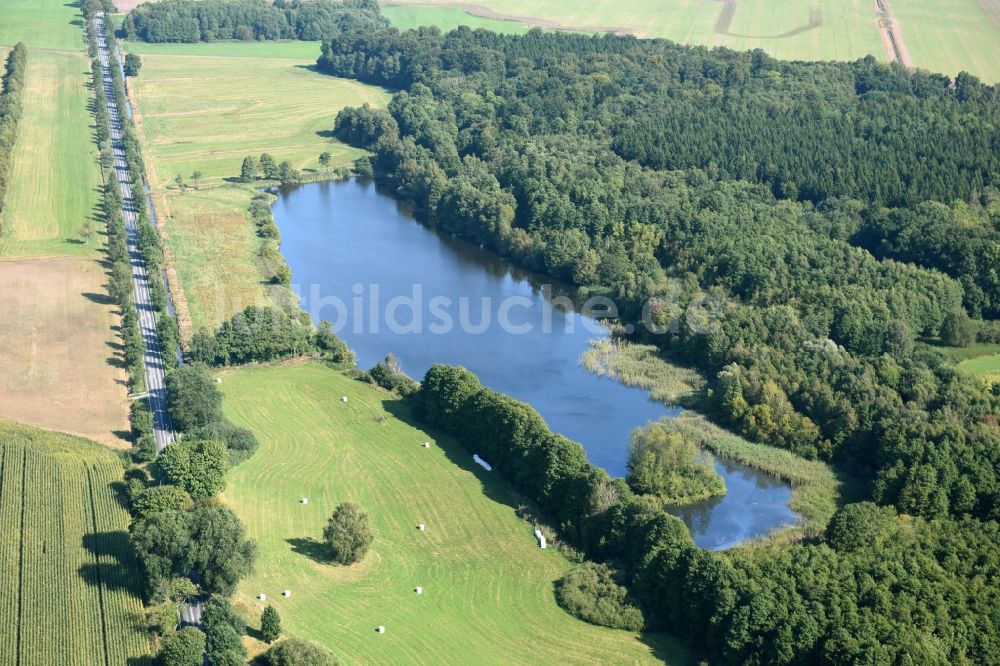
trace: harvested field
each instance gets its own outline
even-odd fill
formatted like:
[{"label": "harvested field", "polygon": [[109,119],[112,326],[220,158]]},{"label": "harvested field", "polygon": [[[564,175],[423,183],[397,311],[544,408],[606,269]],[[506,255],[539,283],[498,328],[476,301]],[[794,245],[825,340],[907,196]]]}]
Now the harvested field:
[{"label": "harvested field", "polygon": [[0,345],[0,415],[44,428],[82,435],[109,445],[126,446],[119,433],[128,430],[125,379],[119,343],[111,341],[118,322],[117,311],[106,294],[104,269],[98,261],[67,257],[0,262]]}]

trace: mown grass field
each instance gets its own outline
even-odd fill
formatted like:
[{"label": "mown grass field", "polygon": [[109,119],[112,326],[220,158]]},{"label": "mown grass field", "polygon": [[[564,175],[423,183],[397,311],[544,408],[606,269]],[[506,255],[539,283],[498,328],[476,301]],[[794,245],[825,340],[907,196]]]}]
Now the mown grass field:
[{"label": "mown grass field", "polygon": [[[256,432],[262,448],[230,475],[224,499],[239,515],[261,547],[256,572],[238,588],[236,600],[256,620],[263,605],[255,598],[262,591],[280,612],[286,632],[323,643],[346,663],[508,664],[513,663],[639,663],[661,658],[672,664],[688,662],[688,656],[664,635],[644,636],[592,626],[572,618],[555,604],[553,584],[571,565],[555,549],[539,550],[530,526],[515,515],[514,502],[498,478],[476,468],[469,455],[451,441],[435,438],[410,424],[408,410],[381,390],[353,381],[319,363],[244,368],[223,374],[226,414]],[[376,537],[367,558],[347,569],[322,562],[321,531],[334,506],[346,500],[357,502],[370,516]],[[284,588],[293,591],[290,599],[280,596]],[[378,625],[386,625],[386,634],[375,633]]]},{"label": "mown grass field", "polygon": [[942,72],[952,77],[962,70],[968,71],[991,83],[1000,82],[1000,0],[892,0],[892,7],[901,27],[912,57],[917,65]]},{"label": "mown grass field", "polygon": [[92,442],[0,420],[0,523],[5,537],[0,540],[0,661],[1,666],[64,664],[68,665],[125,664],[150,652],[147,638],[142,629],[142,607],[135,584],[141,577],[127,538],[128,515],[116,497],[112,486],[122,479],[123,468],[116,454]]},{"label": "mown grass field", "polygon": [[[464,13],[516,19],[520,23],[548,28],[627,31],[642,37],[663,37],[682,43],[745,49],[761,48],[777,58],[808,60],[852,60],[871,54],[883,61],[888,60],[876,22],[874,3],[870,0],[722,0],[715,2],[704,0],[634,0],[630,2],[599,0],[583,3],[572,0],[478,0],[472,4],[450,0],[393,0],[393,7],[386,7],[386,15],[402,28],[418,25],[440,25],[444,30],[462,23],[473,25],[478,18],[461,19],[443,8]],[[964,68],[990,82],[1000,81],[1000,3],[995,0],[895,0],[891,3],[916,65],[953,75]]]},{"label": "mown grass field", "polygon": [[0,0],[0,44],[13,45],[20,41],[26,42],[29,47],[75,51],[83,51],[82,17],[76,4],[67,0]]},{"label": "mown grass field", "polygon": [[161,184],[170,184],[178,173],[187,181],[196,169],[204,174],[203,184],[209,186],[238,175],[243,158],[249,154],[272,153],[277,161],[288,160],[298,169],[318,168],[318,154],[327,150],[334,158],[334,165],[347,165],[361,153],[328,137],[338,110],[346,105],[387,104],[388,94],[377,88],[327,76],[311,70],[320,51],[317,43],[261,43],[177,45],[173,54],[165,44],[147,52],[147,44],[128,43],[127,49],[143,55],[143,68],[139,77],[132,81],[140,107],[147,149],[155,164]]},{"label": "mown grass field", "polygon": [[[319,74],[311,68],[319,54],[318,42],[236,42],[208,44],[126,44],[127,49],[142,55],[144,65],[139,77],[130,81],[136,103],[157,214],[163,219],[167,248],[182,288],[176,295],[184,335],[203,327],[212,328],[248,304],[266,302],[269,294],[255,256],[258,242],[246,212],[255,186],[229,183],[225,179],[238,176],[244,156],[270,152],[278,162],[288,160],[297,168],[315,177],[320,153],[331,152],[331,167],[348,167],[362,152],[332,139],[330,133],[337,111],[346,106],[387,104],[390,95],[381,89]],[[196,191],[190,175],[196,170],[204,175]],[[179,189],[173,179],[180,174],[187,187]]]},{"label": "mown grass field", "polygon": [[87,218],[91,219],[96,230],[100,225],[96,218],[101,181],[93,135],[93,123],[88,106],[91,94],[87,87],[89,76],[89,63],[85,53],[58,53],[35,49],[29,47],[23,114],[11,169],[11,181],[0,223],[0,257],[69,255],[92,258],[99,247],[98,236],[87,246],[77,233]]}]

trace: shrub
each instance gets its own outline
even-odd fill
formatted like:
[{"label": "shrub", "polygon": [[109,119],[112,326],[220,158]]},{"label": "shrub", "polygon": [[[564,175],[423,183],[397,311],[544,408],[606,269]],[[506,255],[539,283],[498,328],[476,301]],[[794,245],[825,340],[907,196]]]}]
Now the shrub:
[{"label": "shrub", "polygon": [[557,601],[563,608],[578,618],[596,625],[633,631],[641,631],[645,624],[641,610],[631,602],[628,590],[617,582],[617,573],[607,565],[586,562],[574,568],[558,581],[556,588]]},{"label": "shrub", "polygon": [[891,534],[895,528],[895,511],[890,507],[880,507],[869,501],[845,505],[834,514],[827,526],[826,533],[827,540],[831,547],[839,551],[851,551],[880,546]]},{"label": "shrub", "polygon": [[274,645],[263,654],[260,659],[266,666],[335,666],[336,662],[330,653],[322,647],[311,642],[296,638],[288,638]]},{"label": "shrub", "polygon": [[959,347],[966,347],[973,343],[976,339],[976,324],[963,312],[952,312],[946,316],[940,330],[940,338],[948,345]]},{"label": "shrub", "polygon": [[191,439],[220,441],[224,443],[228,452],[229,466],[233,467],[246,459],[255,452],[259,445],[257,438],[249,429],[235,425],[223,417],[222,419],[192,430],[188,435]]},{"label": "shrub", "polygon": [[633,433],[629,445],[628,470],[627,482],[636,493],[654,495],[667,503],[687,503],[726,493],[724,481],[715,471],[712,458],[708,453],[701,450],[696,442],[679,432],[673,431],[663,424],[655,424],[644,430],[638,429]]},{"label": "shrub", "polygon": [[364,556],[373,540],[373,536],[367,514],[363,513],[355,504],[346,502],[339,505],[332,514],[324,531],[324,540],[329,545],[334,561],[344,565],[349,565],[358,561]]},{"label": "shrub", "polygon": [[376,384],[386,389],[397,393],[404,398],[414,395],[419,389],[419,383],[408,376],[403,372],[397,359],[392,354],[388,354],[385,359],[377,364],[369,371],[369,375]]},{"label": "shrub", "polygon": [[199,630],[193,627],[186,627],[178,631],[167,634],[161,640],[161,648],[158,656],[160,663],[164,666],[203,666],[203,654],[205,647],[205,635]]},{"label": "shrub", "polygon": [[142,519],[162,511],[186,511],[193,507],[192,497],[185,490],[170,484],[147,488],[140,492],[132,504],[133,514],[137,519]]},{"label": "shrub", "polygon": [[229,468],[228,461],[228,454],[223,443],[214,441],[183,441],[167,447],[159,456],[158,463],[169,481],[186,491],[194,499],[214,496],[224,488],[224,477]]}]

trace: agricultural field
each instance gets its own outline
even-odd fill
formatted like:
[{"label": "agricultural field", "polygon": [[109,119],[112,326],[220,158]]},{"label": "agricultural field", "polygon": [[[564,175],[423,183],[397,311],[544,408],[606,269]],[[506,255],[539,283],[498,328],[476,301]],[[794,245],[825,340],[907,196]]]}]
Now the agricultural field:
[{"label": "agricultural field", "polygon": [[[317,175],[319,154],[330,152],[332,168],[349,166],[363,152],[338,142],[329,135],[336,113],[345,106],[387,104],[390,95],[382,89],[319,74],[312,68],[320,48],[316,42],[245,42],[210,44],[149,44],[129,42],[124,48],[143,57],[141,76],[130,81],[138,111],[137,124],[142,131],[155,208],[162,219],[168,252],[183,289],[175,289],[182,332],[187,335],[201,327],[213,327],[250,303],[266,302],[269,294],[255,256],[257,240],[246,213],[254,187],[227,182],[238,175],[244,156],[270,152],[278,162],[288,160],[308,177]],[[190,176],[195,170],[204,174],[196,187]],[[174,183],[177,174],[183,177],[184,188]]]},{"label": "agricultural field", "polygon": [[148,151],[162,185],[172,185],[176,174],[188,180],[195,169],[203,173],[202,186],[212,186],[238,175],[244,156],[270,151],[278,161],[288,160],[298,169],[317,169],[319,153],[329,151],[336,165],[349,165],[361,152],[332,140],[327,134],[339,109],[347,105],[387,104],[389,95],[380,89],[319,74],[312,69],[320,51],[318,43],[296,42],[176,45],[176,53],[168,53],[174,45],[150,45],[130,41],[126,50],[143,55],[143,68],[139,77],[131,81],[139,104]]},{"label": "agricultural field", "polygon": [[[682,43],[745,49],[761,48],[777,58],[807,60],[853,60],[869,54],[888,60],[876,20],[875,3],[870,0],[813,0],[676,0],[666,3],[659,0],[636,0],[628,3],[606,0],[581,3],[570,0],[480,0],[474,4],[447,0],[393,0],[384,13],[401,28],[434,24],[446,29],[462,23],[473,24],[479,18],[504,19],[549,29],[627,32],[642,37],[663,37]],[[990,82],[1000,81],[1000,4],[995,0],[947,0],[943,3],[926,0],[893,0],[891,4],[916,66],[944,72],[952,76],[964,68]],[[471,15],[464,21],[442,11],[446,8]]]},{"label": "agricultural field", "polygon": [[4,18],[0,23],[0,44],[11,46],[20,41],[27,43],[30,48],[75,51],[84,51],[83,40],[82,18],[76,3],[65,0],[0,0],[0,14]]},{"label": "agricultural field", "polygon": [[215,326],[232,314],[252,304],[263,305],[268,304],[268,285],[264,284],[257,262],[256,253],[258,240],[247,220],[247,209],[251,196],[245,187],[220,186],[160,199],[160,210],[166,210],[169,221],[165,234],[173,262],[172,268],[183,286],[183,294],[177,294],[179,323],[182,331],[190,331],[194,321],[200,326]]},{"label": "agricultural field", "polygon": [[141,576],[127,539],[128,515],[118,500],[113,486],[122,479],[123,467],[117,455],[93,442],[0,420],[0,524],[6,537],[0,541],[0,660],[1,666],[65,664],[129,664],[149,653],[149,643],[142,629],[142,606],[135,584]]},{"label": "agricultural field", "polygon": [[[530,525],[516,516],[515,502],[499,479],[478,469],[465,451],[447,439],[435,438],[412,425],[407,408],[381,390],[352,380],[316,362],[252,368],[223,373],[226,414],[239,424],[253,429],[262,443],[257,453],[230,475],[223,500],[242,518],[261,549],[255,573],[240,585],[235,600],[252,618],[260,617],[259,592],[280,611],[286,632],[323,643],[346,663],[644,663],[659,658],[672,664],[687,663],[690,657],[665,635],[640,635],[593,626],[574,619],[555,604],[553,584],[571,565],[556,549],[539,550]],[[322,562],[321,529],[335,506],[346,499],[357,503],[370,515],[376,539],[366,559],[347,569]],[[386,625],[386,634],[375,633],[376,625]],[[283,589],[292,590],[292,597],[281,597]]]},{"label": "agricultural field", "polygon": [[[0,0],[0,40],[11,43],[24,39],[29,46],[23,111],[10,174],[11,179],[0,224],[0,341],[0,415],[40,427],[72,433],[115,446],[128,445],[120,436],[127,428],[126,388],[117,333],[118,316],[106,293],[107,276],[101,262],[104,238],[98,207],[101,181],[89,107],[89,62],[83,49],[78,9],[63,2],[23,3]],[[88,219],[94,234],[87,239],[79,233]]]},{"label": "agricultural field", "polygon": [[94,258],[52,257],[43,259],[0,261],[0,385],[0,415],[41,427],[77,434],[115,446],[128,446],[121,436],[128,430],[125,378],[119,343],[113,340],[118,322],[117,311],[106,294],[104,267]]},{"label": "agricultural field", "polygon": [[90,219],[95,229],[100,226],[97,220],[101,180],[88,105],[90,98],[87,82],[89,78],[89,63],[85,53],[57,53],[34,49],[29,45],[24,110],[11,169],[11,181],[0,223],[0,258],[37,256],[72,255],[91,259],[99,247],[96,237],[89,245],[78,234],[86,219]]},{"label": "agricultural field", "polygon": [[466,26],[476,30],[480,28],[503,34],[524,34],[533,27],[520,21],[489,18],[471,14],[458,7],[449,6],[433,7],[423,7],[399,5],[387,5],[382,7],[382,14],[397,28],[404,30],[430,25],[436,26],[445,32],[461,26]]},{"label": "agricultural field", "polygon": [[1000,82],[1000,0],[892,0],[892,7],[901,27],[912,57],[918,66],[940,71],[953,77],[960,71],[966,70],[991,83]]}]

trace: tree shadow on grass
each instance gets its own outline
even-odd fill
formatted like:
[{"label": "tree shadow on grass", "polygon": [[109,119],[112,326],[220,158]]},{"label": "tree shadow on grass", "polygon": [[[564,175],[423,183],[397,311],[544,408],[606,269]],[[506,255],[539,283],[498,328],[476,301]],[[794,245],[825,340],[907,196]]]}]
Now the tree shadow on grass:
[{"label": "tree shadow on grass", "polygon": [[[395,418],[431,436],[435,440],[435,445],[443,451],[448,460],[464,471],[470,472],[479,480],[484,495],[495,502],[516,508],[527,500],[517,497],[516,493],[496,470],[488,472],[473,461],[473,451],[469,451],[447,434],[429,428],[415,419],[410,408],[401,398],[382,400],[382,407]],[[423,440],[413,442],[414,448],[421,448]]]},{"label": "tree shadow on grass", "polygon": [[90,301],[100,305],[114,305],[115,301],[107,294],[88,292],[82,292],[81,295]]},{"label": "tree shadow on grass", "polygon": [[293,537],[286,540],[294,553],[307,556],[314,561],[321,564],[333,564],[334,562],[330,554],[329,546],[312,538],[305,538]]}]

